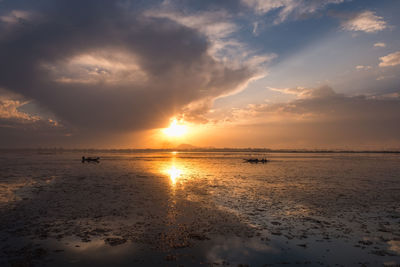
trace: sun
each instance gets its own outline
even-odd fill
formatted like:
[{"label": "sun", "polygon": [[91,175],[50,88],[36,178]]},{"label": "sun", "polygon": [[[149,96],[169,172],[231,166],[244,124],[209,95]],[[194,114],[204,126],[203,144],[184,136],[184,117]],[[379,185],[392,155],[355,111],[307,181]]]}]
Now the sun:
[{"label": "sun", "polygon": [[174,118],[171,122],[170,126],[169,127],[162,130],[164,134],[168,136],[169,137],[180,137],[186,134],[187,132],[187,126],[182,123],[184,122],[178,120]]}]

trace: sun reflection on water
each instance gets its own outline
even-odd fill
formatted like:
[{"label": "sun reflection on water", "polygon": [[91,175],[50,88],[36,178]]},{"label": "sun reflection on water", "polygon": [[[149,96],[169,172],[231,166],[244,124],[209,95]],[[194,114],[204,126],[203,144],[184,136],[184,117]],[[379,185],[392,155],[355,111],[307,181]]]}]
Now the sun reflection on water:
[{"label": "sun reflection on water", "polygon": [[175,189],[178,187],[183,190],[187,183],[194,182],[195,178],[199,177],[199,173],[203,171],[199,165],[194,162],[191,158],[187,158],[178,156],[179,152],[171,152],[169,160],[161,162],[157,169],[158,173],[169,179],[170,185]]},{"label": "sun reflection on water", "polygon": [[175,185],[177,181],[181,176],[182,174],[182,170],[177,168],[174,164],[170,167],[170,168],[166,170],[167,175],[168,174],[173,185]]}]

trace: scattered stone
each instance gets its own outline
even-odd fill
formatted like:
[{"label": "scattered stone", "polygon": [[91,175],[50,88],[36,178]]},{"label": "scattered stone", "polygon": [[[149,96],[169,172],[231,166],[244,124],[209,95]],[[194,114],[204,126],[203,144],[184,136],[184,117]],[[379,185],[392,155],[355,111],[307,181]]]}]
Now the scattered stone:
[{"label": "scattered stone", "polygon": [[203,241],[204,240],[209,240],[211,239],[206,236],[202,234],[192,233],[188,235],[190,236],[189,237],[192,239]]},{"label": "scattered stone", "polygon": [[127,240],[123,238],[106,238],[105,241],[105,243],[111,246],[115,246],[120,245],[126,243]]},{"label": "scattered stone", "polygon": [[362,241],[358,241],[358,243],[363,245],[368,246],[373,244],[373,242],[369,240],[360,240]]},{"label": "scattered stone", "polygon": [[374,254],[380,256],[393,256],[397,255],[384,250],[373,250],[372,249],[371,254]]},{"label": "scattered stone", "polygon": [[176,261],[177,259],[178,258],[174,255],[166,255],[164,259],[167,261]]}]

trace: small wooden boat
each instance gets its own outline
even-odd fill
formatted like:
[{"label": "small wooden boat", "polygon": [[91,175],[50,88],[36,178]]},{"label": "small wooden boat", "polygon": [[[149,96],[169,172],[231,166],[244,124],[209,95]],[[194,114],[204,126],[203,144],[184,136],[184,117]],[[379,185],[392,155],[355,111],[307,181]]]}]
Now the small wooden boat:
[{"label": "small wooden boat", "polygon": [[82,159],[82,163],[87,162],[96,162],[98,163],[100,159],[100,157],[84,157],[83,155]]},{"label": "small wooden boat", "polygon": [[265,163],[269,162],[269,160],[265,158],[260,159],[256,158],[253,158],[249,159],[244,159],[245,162],[252,163]]}]

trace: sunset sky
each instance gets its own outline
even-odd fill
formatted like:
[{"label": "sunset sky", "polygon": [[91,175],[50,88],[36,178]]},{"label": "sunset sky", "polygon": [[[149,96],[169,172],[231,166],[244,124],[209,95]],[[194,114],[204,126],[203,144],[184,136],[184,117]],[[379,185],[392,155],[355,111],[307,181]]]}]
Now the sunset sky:
[{"label": "sunset sky", "polygon": [[0,0],[0,148],[28,147],[103,148],[166,148],[184,143],[204,147],[256,147],[279,148],[400,149],[400,0],[248,0],[212,1],[179,0],[175,1],[123,0],[119,1],[97,0]]}]

